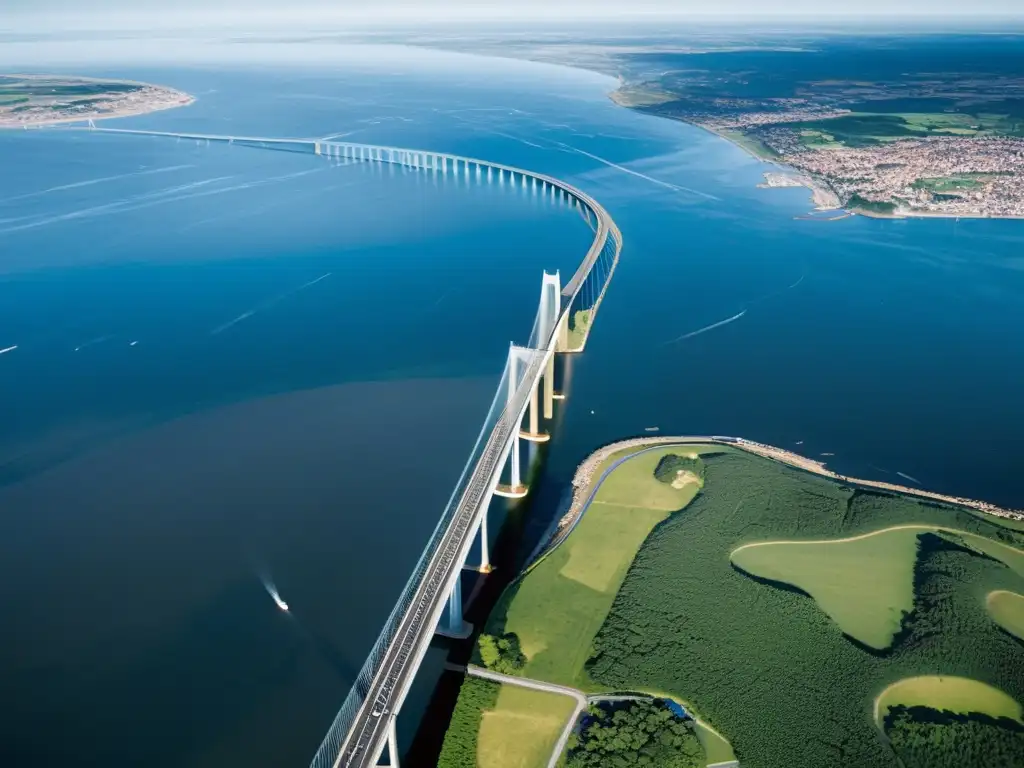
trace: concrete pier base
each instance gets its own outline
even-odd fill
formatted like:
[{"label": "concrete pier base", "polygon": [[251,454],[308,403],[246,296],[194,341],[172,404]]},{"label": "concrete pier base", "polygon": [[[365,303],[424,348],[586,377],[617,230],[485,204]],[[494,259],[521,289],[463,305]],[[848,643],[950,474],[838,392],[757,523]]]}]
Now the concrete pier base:
[{"label": "concrete pier base", "polygon": [[549,433],[531,432],[521,430],[519,434],[519,438],[530,442],[541,443],[549,441],[551,437]]},{"label": "concrete pier base", "polygon": [[506,498],[522,498],[527,495],[528,489],[526,486],[522,485],[513,486],[504,484],[499,484],[495,489],[494,494]]}]

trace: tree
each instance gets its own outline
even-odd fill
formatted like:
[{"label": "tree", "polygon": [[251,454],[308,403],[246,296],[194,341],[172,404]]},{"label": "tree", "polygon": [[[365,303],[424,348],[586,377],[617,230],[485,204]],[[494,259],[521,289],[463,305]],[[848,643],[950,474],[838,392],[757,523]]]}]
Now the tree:
[{"label": "tree", "polygon": [[480,660],[485,667],[496,672],[507,674],[513,674],[524,667],[527,659],[522,651],[518,637],[515,633],[508,633],[498,636],[483,633],[478,640],[478,649]]},{"label": "tree", "polygon": [[575,742],[570,749],[566,768],[601,768],[642,765],[654,768],[697,768],[706,764],[705,755],[696,735],[692,722],[676,716],[663,701],[628,701],[591,707]]},{"label": "tree", "polygon": [[655,478],[661,482],[669,484],[676,480],[679,474],[683,472],[693,473],[702,483],[705,477],[705,464],[699,456],[690,457],[673,454],[668,454],[662,457],[654,471]]}]

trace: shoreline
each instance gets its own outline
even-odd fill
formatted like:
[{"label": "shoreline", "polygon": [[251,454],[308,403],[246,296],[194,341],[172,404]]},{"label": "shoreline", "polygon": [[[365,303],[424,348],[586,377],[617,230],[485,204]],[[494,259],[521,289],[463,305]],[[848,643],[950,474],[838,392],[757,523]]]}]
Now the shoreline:
[{"label": "shoreline", "polygon": [[730,446],[767,459],[813,474],[846,483],[856,487],[886,491],[968,509],[993,517],[1024,522],[1024,510],[1007,509],[988,502],[943,494],[896,484],[846,476],[828,469],[824,463],[784,449],[741,438],[714,436],[662,436],[629,438],[604,445],[592,452],[578,466],[571,481],[572,498],[568,509],[558,521],[547,541],[531,559],[528,568],[541,559],[562,542],[572,530],[586,508],[590,489],[597,471],[611,455],[634,447],[640,451],[662,446],[697,444]]},{"label": "shoreline", "polygon": [[[114,86],[137,86],[140,90],[127,94],[108,92],[102,95],[112,107],[109,111],[85,111],[74,114],[59,113],[53,117],[30,118],[23,120],[11,116],[15,113],[0,111],[0,129],[30,129],[52,125],[129,117],[188,106],[197,101],[195,96],[171,87],[133,80],[84,77],[75,75],[0,73],[4,78],[19,78],[26,81],[65,80],[74,83],[84,83]],[[66,108],[73,108],[73,101]]]},{"label": "shoreline", "polygon": [[[819,203],[819,195],[838,197],[827,181],[796,167],[785,164],[781,159],[764,156],[729,135],[726,131],[714,128],[680,117],[673,117],[652,112],[644,112],[655,117],[687,124],[705,131],[727,142],[761,163],[770,164],[800,177],[807,182],[800,185],[811,191],[811,200],[815,205],[814,210],[830,210],[843,211],[849,215],[859,215],[875,219],[898,219],[920,218],[925,219],[1020,220],[1024,219],[1024,214],[1011,214],[995,215],[979,213],[949,213],[913,210],[905,211],[895,210],[889,213],[865,209],[858,206],[844,205],[840,202],[836,207],[822,207]],[[619,88],[609,93],[608,98],[617,106],[634,110],[645,104],[631,105],[616,97],[620,90],[628,84],[620,74],[619,79],[620,83]],[[846,216],[834,220],[840,220]]]}]

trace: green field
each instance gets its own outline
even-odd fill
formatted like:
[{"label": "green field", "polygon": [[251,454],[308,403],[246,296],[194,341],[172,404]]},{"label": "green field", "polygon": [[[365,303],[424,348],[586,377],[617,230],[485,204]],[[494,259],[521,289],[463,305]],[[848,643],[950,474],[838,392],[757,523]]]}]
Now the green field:
[{"label": "green field", "polygon": [[758,158],[771,161],[779,159],[780,154],[754,136],[746,134],[739,130],[723,130],[719,132],[721,136],[736,144]]},{"label": "green field", "polygon": [[983,113],[976,115],[958,112],[914,113],[890,113],[854,112],[840,117],[791,124],[801,134],[801,143],[810,148],[820,148],[824,145],[856,147],[872,146],[900,139],[934,136],[1024,136],[1024,120],[1007,115]]},{"label": "green field", "polygon": [[651,530],[673,512],[686,506],[695,496],[700,486],[692,482],[679,489],[653,479],[654,468],[665,454],[685,451],[668,448],[645,453],[622,464],[603,484],[582,519],[564,543],[548,555],[507,591],[489,618],[485,632],[493,634],[515,633],[528,660],[520,675],[588,690],[602,690],[588,679],[583,668],[591,652],[591,642],[605,618],[632,560]]},{"label": "green field", "polygon": [[[970,512],[887,493],[861,491],[728,448],[720,448],[718,455],[705,456],[706,480],[702,491],[683,512],[671,516],[655,529],[637,555],[598,634],[585,672],[594,683],[619,690],[656,690],[691,703],[703,719],[729,739],[743,768],[854,766],[858,768],[895,768],[900,764],[890,744],[880,737],[873,718],[875,697],[898,680],[936,674],[974,679],[1024,701],[1024,646],[996,627],[985,611],[985,595],[996,588],[1024,592],[1017,549],[1024,541],[1018,532]],[[744,545],[760,542],[852,538],[898,525],[917,525],[901,543],[897,534],[869,537],[868,564],[857,572],[848,559],[848,593],[860,603],[906,604],[907,588],[885,589],[886,599],[864,595],[879,586],[873,567],[889,567],[874,546],[893,547],[900,560],[896,577],[911,576],[911,609],[893,645],[882,652],[851,640],[811,597],[786,586],[760,582],[734,567],[729,555]],[[989,740],[1006,737],[1004,725],[985,722],[980,726]],[[979,725],[971,723],[927,723],[940,734]],[[899,731],[915,745],[923,731]]]},{"label": "green field", "polygon": [[896,706],[913,707],[923,706],[933,709],[951,712],[957,714],[982,714],[994,718],[1008,718],[1024,725],[1021,704],[1001,690],[972,679],[931,675],[903,679],[889,686],[876,697],[874,712],[875,721],[881,727],[891,708]]},{"label": "green field", "polygon": [[562,731],[575,708],[575,702],[571,697],[496,683],[468,676],[463,683],[458,702],[449,727],[438,763],[439,768],[534,768],[546,764]]},{"label": "green field", "polygon": [[813,541],[764,542],[744,545],[733,552],[730,558],[735,566],[756,577],[791,585],[812,596],[821,608],[845,633],[868,646],[879,650],[888,648],[914,607],[913,583],[920,533],[931,532],[1000,561],[1024,576],[1024,552],[967,532],[950,530],[939,526],[906,525],[887,528],[847,539]]},{"label": "green field", "polygon": [[476,765],[480,768],[535,768],[546,765],[559,736],[573,712],[576,703],[571,697],[500,684],[500,689],[494,709],[483,713],[478,736]]},{"label": "green field", "polygon": [[757,577],[793,585],[810,595],[827,615],[847,634],[868,646],[878,649],[887,648],[900,629],[904,615],[912,610],[914,601],[913,578],[917,552],[919,528],[883,530],[849,540],[829,540],[817,542],[771,542],[746,545],[732,552],[731,561],[740,569]]},{"label": "green field", "polygon": [[986,607],[991,617],[998,625],[1011,634],[1024,641],[1024,595],[1004,590],[999,590],[990,593],[986,599]]}]

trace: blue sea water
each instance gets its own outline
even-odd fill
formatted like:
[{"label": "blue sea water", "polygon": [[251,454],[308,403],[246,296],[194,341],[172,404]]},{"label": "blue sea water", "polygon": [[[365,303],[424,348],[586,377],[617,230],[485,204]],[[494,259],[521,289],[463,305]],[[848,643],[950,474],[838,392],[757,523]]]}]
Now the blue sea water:
[{"label": "blue sea water", "polygon": [[[0,604],[9,630],[0,642],[0,675],[18,710],[0,724],[0,761],[5,765],[139,765],[300,765],[312,755],[454,485],[492,396],[509,342],[524,342],[534,317],[542,269],[571,273],[589,244],[589,230],[575,214],[508,188],[361,165],[334,166],[315,156],[152,138],[34,130],[0,135],[0,350],[0,398]],[[547,527],[576,463],[599,444],[658,426],[662,433],[739,435],[819,456],[840,472],[891,480],[901,471],[933,489],[1021,507],[1024,489],[1013,451],[1024,422],[1019,400],[1024,371],[1015,340],[1024,327],[1024,230],[1014,221],[799,221],[809,205],[802,191],[755,189],[764,166],[723,141],[692,127],[623,110],[606,99],[614,80],[558,67],[371,47],[345,62],[80,68],[84,74],[124,76],[176,86],[200,97],[191,107],[118,121],[122,127],[271,136],[350,135],[353,140],[448,151],[543,171],[578,185],[604,203],[624,232],[623,256],[584,355],[572,359],[533,534]],[[293,609],[284,616],[266,594],[271,582]]]}]

